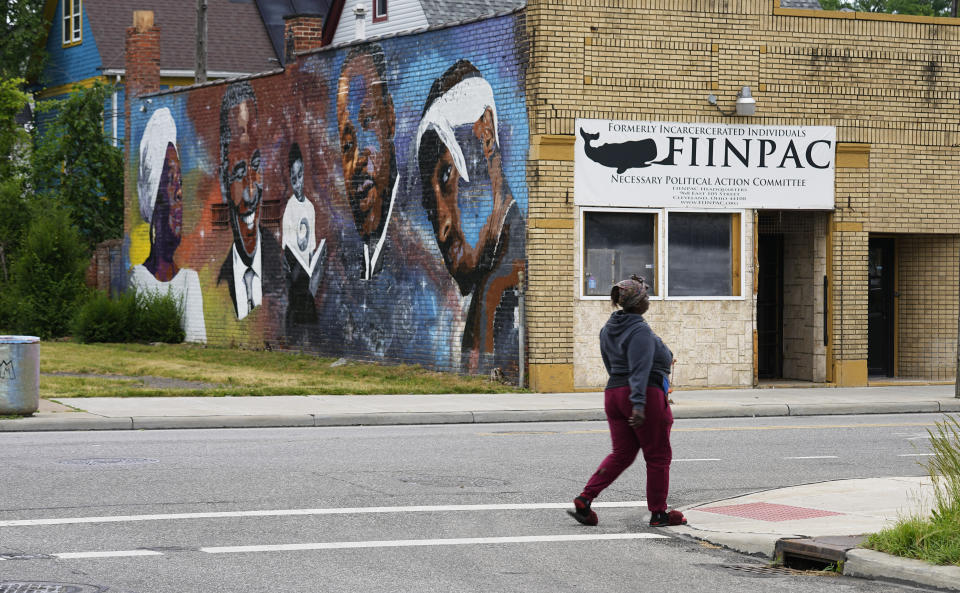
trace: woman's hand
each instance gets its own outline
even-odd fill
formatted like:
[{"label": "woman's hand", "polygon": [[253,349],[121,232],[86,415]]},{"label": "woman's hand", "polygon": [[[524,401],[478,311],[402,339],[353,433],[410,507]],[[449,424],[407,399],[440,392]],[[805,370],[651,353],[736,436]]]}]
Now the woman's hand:
[{"label": "woman's hand", "polygon": [[640,409],[634,409],[632,415],[628,420],[628,424],[633,428],[637,428],[643,425],[645,420],[645,414],[644,410]]}]

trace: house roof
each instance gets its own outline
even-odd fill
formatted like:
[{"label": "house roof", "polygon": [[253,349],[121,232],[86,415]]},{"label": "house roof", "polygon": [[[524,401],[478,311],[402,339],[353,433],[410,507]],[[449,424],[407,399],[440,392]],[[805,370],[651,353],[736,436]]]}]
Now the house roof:
[{"label": "house roof", "polygon": [[783,8],[807,9],[816,10],[822,10],[819,0],[780,0],[780,6]]},{"label": "house roof", "polygon": [[333,0],[255,0],[256,4],[267,30],[270,40],[275,52],[279,56],[284,56],[284,38],[285,28],[284,17],[291,15],[319,15],[325,17]]},{"label": "house roof", "polygon": [[423,9],[430,27],[434,26],[461,21],[483,16],[512,10],[526,6],[526,0],[420,0]]},{"label": "house roof", "polygon": [[[430,27],[463,21],[514,10],[526,6],[526,0],[419,0]],[[342,14],[346,0],[332,0],[323,27],[322,45],[329,45],[332,41]]]},{"label": "house roof", "polygon": [[[141,0],[100,0],[84,2],[85,15],[94,34],[104,69],[121,69],[125,67],[124,60],[126,29],[132,25],[132,12],[150,7],[154,13],[154,21],[161,29],[161,69],[194,70],[196,56],[196,0],[169,0],[146,3]],[[269,38],[263,21],[253,0],[208,0],[207,17],[207,71],[239,73],[256,73],[275,67],[278,56]]]}]

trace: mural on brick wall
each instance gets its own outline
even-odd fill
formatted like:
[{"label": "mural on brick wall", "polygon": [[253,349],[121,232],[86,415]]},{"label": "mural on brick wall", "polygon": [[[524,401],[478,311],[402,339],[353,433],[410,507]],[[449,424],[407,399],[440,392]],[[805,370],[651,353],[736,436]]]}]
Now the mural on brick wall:
[{"label": "mural on brick wall", "polygon": [[524,96],[523,16],[512,15],[422,34],[396,37],[303,56],[282,73],[163,94],[136,101],[131,108],[131,162],[136,192],[128,191],[126,251],[135,284],[175,291],[185,304],[188,339],[228,345],[298,349],[334,356],[421,364],[442,370],[517,376],[519,348],[519,283],[525,265],[527,118]]}]

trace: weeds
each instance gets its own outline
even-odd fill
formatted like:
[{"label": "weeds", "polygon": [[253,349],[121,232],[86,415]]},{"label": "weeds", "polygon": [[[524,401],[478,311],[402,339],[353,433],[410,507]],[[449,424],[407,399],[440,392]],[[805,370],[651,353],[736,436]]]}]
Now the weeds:
[{"label": "weeds", "polygon": [[894,555],[922,560],[935,564],[960,566],[960,423],[957,418],[948,416],[946,420],[936,423],[936,430],[928,430],[933,455],[925,465],[933,483],[935,503],[929,517],[908,517],[900,520],[894,527],[870,535],[863,546]]}]

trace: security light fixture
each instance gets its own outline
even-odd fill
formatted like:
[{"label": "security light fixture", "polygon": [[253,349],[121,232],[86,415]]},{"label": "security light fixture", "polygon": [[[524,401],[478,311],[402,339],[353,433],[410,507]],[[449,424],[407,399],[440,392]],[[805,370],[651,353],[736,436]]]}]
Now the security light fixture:
[{"label": "security light fixture", "polygon": [[731,111],[725,111],[721,109],[717,103],[717,97],[713,94],[708,95],[707,100],[709,104],[716,106],[719,112],[726,116],[731,116],[735,115],[745,117],[754,115],[756,106],[756,102],[752,95],[751,90],[749,86],[743,86],[737,94],[737,99],[735,105],[735,109]]}]

